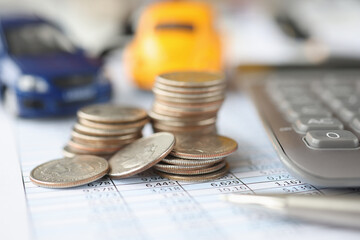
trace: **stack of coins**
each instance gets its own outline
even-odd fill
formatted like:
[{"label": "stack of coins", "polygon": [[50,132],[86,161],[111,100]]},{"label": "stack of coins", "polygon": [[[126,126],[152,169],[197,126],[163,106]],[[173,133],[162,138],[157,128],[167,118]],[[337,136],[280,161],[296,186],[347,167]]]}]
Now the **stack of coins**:
[{"label": "stack of coins", "polygon": [[108,104],[98,104],[85,107],[79,110],[77,114],[78,118],[78,122],[74,126],[71,134],[71,138],[63,150],[64,156],[70,158],[79,155],[95,155],[106,158],[110,157],[119,150],[128,144],[142,137],[142,130],[144,126],[149,120],[146,111],[140,108],[126,107]]},{"label": "stack of coins", "polygon": [[216,125],[217,113],[223,103],[225,92],[225,81],[223,75],[218,73],[200,72],[176,72],[159,75],[156,80],[153,89],[155,96],[155,100],[151,111],[149,114],[152,120],[152,125],[155,132],[163,131],[170,132],[175,134],[187,132],[203,134],[212,133],[216,133]]},{"label": "stack of coins", "polygon": [[205,181],[217,178],[225,175],[228,171],[229,167],[225,159],[225,157],[237,150],[237,144],[234,140],[227,137],[215,135],[177,135],[176,140],[176,144],[170,155],[166,157],[159,163],[154,166],[156,173],[167,178],[180,181]]}]

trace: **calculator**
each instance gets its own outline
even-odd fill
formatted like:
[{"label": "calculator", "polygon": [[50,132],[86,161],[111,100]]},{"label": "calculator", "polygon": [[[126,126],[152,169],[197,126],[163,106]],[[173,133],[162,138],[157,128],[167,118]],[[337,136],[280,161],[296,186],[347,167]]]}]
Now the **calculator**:
[{"label": "calculator", "polygon": [[360,147],[359,143],[360,135],[360,71],[348,70],[328,70],[276,71],[260,79],[247,81],[247,89],[251,96],[274,147],[281,161],[292,175],[316,186],[331,187],[360,187]]}]

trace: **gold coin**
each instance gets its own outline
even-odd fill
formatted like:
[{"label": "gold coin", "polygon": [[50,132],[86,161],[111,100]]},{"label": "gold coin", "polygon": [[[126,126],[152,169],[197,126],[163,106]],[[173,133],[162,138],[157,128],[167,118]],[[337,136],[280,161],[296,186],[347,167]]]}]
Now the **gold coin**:
[{"label": "gold coin", "polygon": [[81,118],[78,119],[78,120],[81,125],[92,128],[110,130],[117,130],[133,128],[138,128],[142,127],[147,123],[149,122],[149,119],[147,118],[144,119],[136,122],[128,123],[100,123],[96,122]]},{"label": "gold coin", "polygon": [[227,137],[215,135],[194,136],[185,134],[176,136],[177,140],[176,145],[170,155],[181,158],[190,159],[207,159],[212,158],[225,157],[236,151],[238,146],[235,140]]},{"label": "gold coin", "polygon": [[78,186],[86,184],[97,180],[106,175],[109,169],[109,163],[104,159],[96,156],[85,155],[81,156],[77,156],[73,158],[66,158],[54,160],[44,163],[36,167],[31,171],[30,176],[30,180],[35,184],[42,187],[55,188],[65,188]]},{"label": "gold coin", "polygon": [[161,90],[166,91],[177,93],[194,94],[204,93],[218,91],[224,91],[226,87],[226,85],[225,84],[221,84],[213,86],[207,87],[200,87],[194,88],[186,87],[188,88],[180,87],[170,86],[163,84],[159,82],[155,82],[154,87],[152,88],[157,88]]},{"label": "gold coin", "polygon": [[110,104],[97,104],[95,105],[91,105],[83,108],[79,110],[77,114],[79,118],[81,118],[92,121],[96,122],[105,123],[122,123],[135,122],[146,118],[147,114],[145,110],[140,108],[130,107],[126,107]]},{"label": "gold coin", "polygon": [[174,146],[175,142],[175,136],[169,133],[156,133],[148,137],[137,140],[130,144],[125,147],[119,151],[109,160],[110,168],[109,176],[116,179],[128,177],[136,174],[146,170],[162,160],[171,151]]},{"label": "gold coin", "polygon": [[154,93],[154,94],[163,96],[168,97],[172,97],[186,99],[199,99],[215,97],[224,97],[224,91],[220,91],[210,92],[195,94],[190,94],[178,93],[170,92],[158,89],[159,88],[154,88],[152,89]]},{"label": "gold coin", "polygon": [[229,167],[227,163],[224,165],[226,166],[221,169],[215,172],[210,173],[201,175],[182,175],[165,173],[157,170],[154,170],[154,172],[160,176],[167,178],[171,180],[180,181],[189,181],[193,182],[200,181],[208,181],[216,179],[221,177],[227,174],[229,169]]},{"label": "gold coin", "polygon": [[176,72],[163,74],[159,75],[156,79],[156,82],[166,85],[170,86],[187,87],[204,87],[217,85],[225,83],[224,82],[224,75],[220,73],[212,72],[200,72],[190,71],[184,72],[186,71],[182,72]]},{"label": "gold coin", "polygon": [[87,127],[81,124],[77,123],[75,123],[74,128],[75,131],[88,135],[97,136],[119,136],[124,135],[133,134],[141,132],[142,128],[143,127],[136,128],[122,129],[118,130],[110,129],[97,129],[89,127]]},{"label": "gold coin", "polygon": [[168,165],[169,167],[162,166],[158,164],[154,166],[155,169],[166,173],[176,174],[183,175],[196,175],[205,174],[217,171],[223,168],[224,167],[226,162],[224,160],[222,161],[217,163],[209,166],[210,165],[202,166],[200,169],[199,166],[189,166],[183,167],[185,166],[180,166]]},{"label": "gold coin", "polygon": [[168,155],[168,156],[163,159],[162,162],[173,165],[184,166],[197,166],[201,167],[205,165],[211,165],[224,160],[224,158],[219,158],[202,160],[198,160],[184,159],[171,156]]}]

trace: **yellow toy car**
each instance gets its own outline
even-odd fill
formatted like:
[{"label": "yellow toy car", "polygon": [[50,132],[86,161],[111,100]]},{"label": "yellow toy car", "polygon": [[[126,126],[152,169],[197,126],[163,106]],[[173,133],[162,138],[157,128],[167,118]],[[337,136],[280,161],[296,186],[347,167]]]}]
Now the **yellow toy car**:
[{"label": "yellow toy car", "polygon": [[194,71],[220,71],[222,67],[222,58],[220,38],[213,26],[213,15],[211,7],[207,4],[198,2],[186,1],[168,1],[154,3],[148,7],[140,18],[136,34],[133,40],[126,48],[124,52],[124,59],[125,69],[139,87],[143,89],[151,89],[156,76],[165,72],[189,70]]}]

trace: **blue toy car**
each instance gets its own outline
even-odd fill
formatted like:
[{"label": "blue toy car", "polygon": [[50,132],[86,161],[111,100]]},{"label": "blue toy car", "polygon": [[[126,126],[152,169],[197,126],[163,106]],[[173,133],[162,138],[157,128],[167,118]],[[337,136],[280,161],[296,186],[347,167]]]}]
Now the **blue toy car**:
[{"label": "blue toy car", "polygon": [[60,29],[52,23],[36,16],[16,16],[0,16],[0,96],[3,101],[5,108],[9,109],[13,114],[24,117],[37,117],[72,114],[80,107],[92,103],[109,101],[111,94],[111,85],[101,69],[102,63],[100,59],[91,59],[85,56],[82,50],[73,45]]}]

